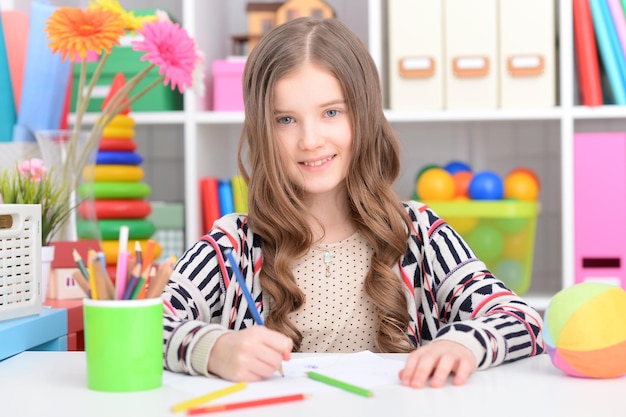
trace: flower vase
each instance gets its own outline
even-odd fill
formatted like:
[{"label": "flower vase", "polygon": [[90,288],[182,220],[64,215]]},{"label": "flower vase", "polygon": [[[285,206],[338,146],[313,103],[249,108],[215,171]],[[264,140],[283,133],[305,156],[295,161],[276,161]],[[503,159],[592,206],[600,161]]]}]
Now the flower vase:
[{"label": "flower vase", "polygon": [[41,246],[41,295],[42,303],[46,302],[49,285],[51,274],[51,265],[54,258],[55,250],[55,246]]},{"label": "flower vase", "polygon": [[100,235],[94,201],[94,172],[96,161],[97,149],[99,141],[93,139],[91,131],[53,130],[43,130],[35,132],[36,137],[44,164],[49,170],[49,174],[62,186],[68,188],[67,198],[70,211],[66,219],[53,235],[51,241],[76,241],[80,239],[100,240]]}]

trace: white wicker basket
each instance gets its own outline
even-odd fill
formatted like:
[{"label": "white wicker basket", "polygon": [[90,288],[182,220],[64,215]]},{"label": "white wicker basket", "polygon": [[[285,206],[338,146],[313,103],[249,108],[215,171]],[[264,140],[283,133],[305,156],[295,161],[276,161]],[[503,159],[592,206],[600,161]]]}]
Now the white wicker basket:
[{"label": "white wicker basket", "polygon": [[41,280],[41,206],[33,204],[24,205],[16,204],[0,204],[0,321],[31,315],[39,314],[42,309]]}]

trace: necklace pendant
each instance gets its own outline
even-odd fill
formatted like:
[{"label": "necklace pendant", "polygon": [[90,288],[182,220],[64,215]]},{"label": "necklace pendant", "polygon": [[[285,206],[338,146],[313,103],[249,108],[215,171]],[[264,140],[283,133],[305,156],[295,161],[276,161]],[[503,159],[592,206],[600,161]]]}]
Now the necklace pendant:
[{"label": "necklace pendant", "polygon": [[332,251],[325,251],[324,254],[324,262],[326,265],[326,270],[325,275],[327,278],[331,276],[331,271],[330,266],[332,262],[333,258],[332,260],[333,255]]}]

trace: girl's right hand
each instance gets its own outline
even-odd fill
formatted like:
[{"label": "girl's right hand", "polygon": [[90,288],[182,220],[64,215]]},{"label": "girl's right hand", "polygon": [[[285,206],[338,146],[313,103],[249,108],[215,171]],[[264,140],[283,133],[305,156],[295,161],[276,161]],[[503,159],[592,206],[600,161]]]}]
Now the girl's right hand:
[{"label": "girl's right hand", "polygon": [[238,331],[225,333],[217,339],[211,351],[208,364],[208,371],[224,379],[236,382],[251,382],[263,380],[271,376],[281,368],[283,360],[289,360],[293,344],[291,339],[281,333],[268,329],[263,326],[253,326],[253,327]]}]

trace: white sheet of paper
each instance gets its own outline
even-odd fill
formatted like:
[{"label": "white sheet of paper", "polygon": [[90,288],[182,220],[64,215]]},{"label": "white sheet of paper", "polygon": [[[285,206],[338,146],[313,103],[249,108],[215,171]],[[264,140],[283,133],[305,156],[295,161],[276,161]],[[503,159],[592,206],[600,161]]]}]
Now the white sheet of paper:
[{"label": "white sheet of paper", "polygon": [[[311,379],[306,376],[307,371],[314,371],[364,388],[371,389],[378,387],[399,384],[398,373],[404,365],[404,361],[384,358],[368,351],[351,354],[332,355],[334,354],[298,358],[283,362],[284,378],[277,373],[272,377],[266,380],[248,384],[244,390],[238,392],[216,400],[212,403],[220,403],[247,400],[266,397],[303,393],[328,392],[339,389]],[[215,378],[195,377],[167,372],[163,376],[163,384],[189,394],[189,398],[194,398],[233,384],[230,382]]]}]

